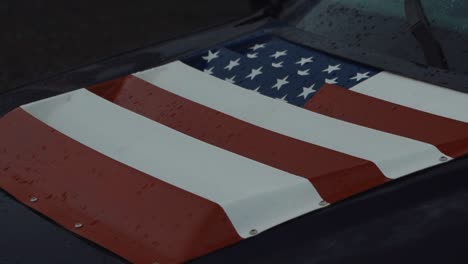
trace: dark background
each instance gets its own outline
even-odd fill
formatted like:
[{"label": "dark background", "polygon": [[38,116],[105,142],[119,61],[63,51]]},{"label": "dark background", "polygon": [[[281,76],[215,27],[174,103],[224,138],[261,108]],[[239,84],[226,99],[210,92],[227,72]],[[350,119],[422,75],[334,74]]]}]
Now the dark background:
[{"label": "dark background", "polygon": [[175,0],[167,1],[155,0],[133,1],[83,0],[75,1],[53,0],[8,0],[0,2],[0,93],[18,86],[84,65],[91,64],[95,61],[165,40],[241,18],[253,13],[253,8],[249,0]]}]

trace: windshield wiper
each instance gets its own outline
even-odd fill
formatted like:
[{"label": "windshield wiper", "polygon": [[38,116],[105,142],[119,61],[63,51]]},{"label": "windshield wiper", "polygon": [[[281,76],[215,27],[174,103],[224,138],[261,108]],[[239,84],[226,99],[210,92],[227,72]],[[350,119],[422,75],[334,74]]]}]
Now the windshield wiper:
[{"label": "windshield wiper", "polygon": [[408,21],[410,30],[418,42],[422,49],[426,59],[428,65],[444,69],[448,69],[447,61],[443,53],[443,51],[439,43],[433,35],[431,31],[430,26],[421,4],[421,0],[405,0],[405,12],[407,21]]}]

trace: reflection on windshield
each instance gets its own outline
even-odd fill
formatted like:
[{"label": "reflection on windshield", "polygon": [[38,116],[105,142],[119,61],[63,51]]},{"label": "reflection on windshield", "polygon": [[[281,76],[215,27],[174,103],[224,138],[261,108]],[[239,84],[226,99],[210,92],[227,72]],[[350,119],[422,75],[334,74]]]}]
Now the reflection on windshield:
[{"label": "reflection on windshield", "polygon": [[[298,23],[297,27],[346,46],[351,49],[363,50],[364,52],[381,54],[402,59],[420,64],[426,64],[424,55],[418,43],[409,30],[405,15],[404,0],[377,1],[373,0],[322,0],[314,3],[308,12]],[[440,42],[449,63],[450,69],[459,72],[468,73],[468,48],[466,44],[468,40],[468,1],[448,0],[424,0],[422,2],[436,39]]]},{"label": "reflection on windshield", "polygon": [[440,0],[425,0],[420,2],[421,3],[428,18],[432,26],[464,34],[468,33],[468,1]]}]

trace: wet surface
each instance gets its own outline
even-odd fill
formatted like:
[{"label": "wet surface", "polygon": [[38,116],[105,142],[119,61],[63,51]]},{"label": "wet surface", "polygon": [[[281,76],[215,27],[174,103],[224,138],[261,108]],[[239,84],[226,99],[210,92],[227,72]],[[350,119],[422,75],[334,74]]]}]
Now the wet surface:
[{"label": "wet surface", "polygon": [[[468,183],[466,179],[467,163],[466,159],[433,172],[423,172],[413,179],[401,181],[330,208],[319,214],[310,214],[257,237],[213,254],[195,263],[258,263],[262,261],[292,263],[412,263],[423,261],[427,263],[464,263],[468,258],[465,247],[468,196]],[[0,4],[1,24],[0,59],[0,91],[105,57],[155,41],[162,31],[169,38],[174,31],[164,32],[168,24],[158,24],[158,13],[165,13],[154,7],[158,1],[146,1],[137,8],[117,2],[92,3],[88,1],[65,3],[53,0],[46,6],[40,6],[40,1],[8,1]],[[5,193],[0,192],[0,263],[126,263],[102,249],[74,235],[19,203]],[[230,17],[227,15],[219,15],[220,20]],[[38,92],[38,98],[47,96]],[[182,30],[189,24],[184,22]],[[32,100],[29,93],[26,100]],[[144,9],[144,13],[137,12]]]}]

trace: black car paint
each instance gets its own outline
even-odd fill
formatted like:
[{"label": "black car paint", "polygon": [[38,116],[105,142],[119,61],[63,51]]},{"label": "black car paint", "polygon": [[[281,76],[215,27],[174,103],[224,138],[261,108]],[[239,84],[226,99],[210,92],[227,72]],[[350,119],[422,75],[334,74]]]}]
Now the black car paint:
[{"label": "black car paint", "polygon": [[[312,213],[288,222],[258,236],[193,261],[193,263],[393,263],[412,263],[416,262],[435,263],[457,263],[468,258],[463,241],[468,234],[465,224],[468,219],[468,179],[466,175],[468,168],[468,158],[463,158],[391,183],[336,204],[324,210]],[[0,95],[0,116],[19,105],[159,65],[183,56],[188,53],[223,42],[254,31],[272,23],[272,18],[263,18],[248,24],[252,17],[204,32],[125,53],[54,77],[27,85]],[[102,248],[65,230],[45,217],[32,211],[5,193],[0,191],[0,263],[125,263],[125,261]],[[373,54],[365,54],[355,49],[347,49],[322,38],[287,27],[273,27],[268,31],[301,44],[314,47],[347,58],[370,64],[398,73],[404,66],[407,76],[466,91],[466,77]]]}]

